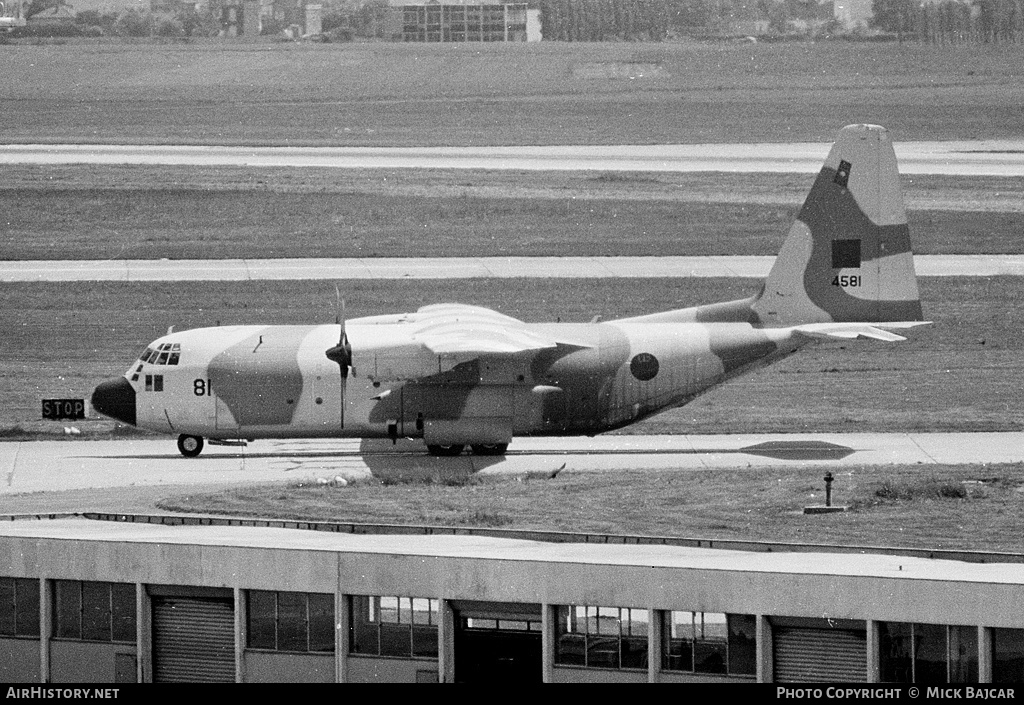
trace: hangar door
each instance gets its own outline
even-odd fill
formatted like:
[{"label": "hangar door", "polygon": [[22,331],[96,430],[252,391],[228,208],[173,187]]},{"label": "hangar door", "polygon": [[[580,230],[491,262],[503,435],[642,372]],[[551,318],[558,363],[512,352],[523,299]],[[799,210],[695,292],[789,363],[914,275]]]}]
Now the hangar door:
[{"label": "hangar door", "polygon": [[541,683],[543,676],[541,614],[541,605],[461,601],[455,601],[452,606],[455,612],[455,682],[499,683],[503,681],[517,684],[534,682]]},{"label": "hangar door", "polygon": [[[152,595],[153,682],[235,682],[234,608],[231,591],[209,590],[200,595]],[[215,593],[227,592],[226,596]]]},{"label": "hangar door", "polygon": [[805,682],[867,682],[867,651],[866,626],[863,621],[850,620],[801,619],[771,620],[774,658],[774,681],[782,683]]}]

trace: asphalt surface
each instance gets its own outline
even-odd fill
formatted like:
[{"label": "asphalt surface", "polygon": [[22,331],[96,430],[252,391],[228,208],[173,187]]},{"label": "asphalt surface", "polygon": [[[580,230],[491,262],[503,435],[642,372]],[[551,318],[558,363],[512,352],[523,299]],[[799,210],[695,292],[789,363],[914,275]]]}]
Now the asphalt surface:
[{"label": "asphalt surface", "polygon": [[[733,277],[762,278],[768,275],[775,256],[679,257],[537,257],[282,259],[256,260],[144,260],[0,261],[0,282],[63,281],[234,281],[257,280],[366,280],[493,278],[594,278]],[[1001,275],[1024,276],[1024,255],[915,255],[915,268],[918,276],[988,276]]]},{"label": "asphalt surface", "polygon": [[196,459],[180,457],[172,438],[102,441],[83,440],[0,442],[0,499],[37,492],[39,511],[50,511],[45,496],[50,493],[99,489],[181,486],[189,487],[266,482],[327,482],[397,474],[423,473],[430,477],[439,472],[528,475],[559,473],[660,470],[698,472],[721,468],[810,467],[839,470],[862,465],[913,465],[1023,462],[1024,458],[1024,433],[781,434],[642,436],[607,435],[593,438],[515,438],[505,457],[478,457],[467,454],[453,459],[428,456],[420,442],[404,441],[396,446],[385,440],[260,440],[243,447],[209,447]]},{"label": "asphalt surface", "polygon": [[[0,164],[96,164],[203,165],[276,167],[402,168],[641,171],[680,172],[714,171],[731,172],[817,173],[832,143],[762,143],[754,144],[734,144],[508,147],[345,148],[107,145],[0,145]],[[974,176],[1016,176],[1024,173],[1024,140],[977,140],[948,142],[898,142],[893,144],[902,174],[940,174]]]}]

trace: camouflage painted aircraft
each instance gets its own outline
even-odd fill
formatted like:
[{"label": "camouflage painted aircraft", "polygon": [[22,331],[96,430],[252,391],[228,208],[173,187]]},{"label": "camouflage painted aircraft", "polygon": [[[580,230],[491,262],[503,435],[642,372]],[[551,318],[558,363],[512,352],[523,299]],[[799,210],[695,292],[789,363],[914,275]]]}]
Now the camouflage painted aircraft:
[{"label": "camouflage painted aircraft", "polygon": [[887,132],[879,126],[857,125],[842,128],[760,292],[750,298],[597,323],[527,323],[486,308],[456,304],[428,305],[413,313],[367,317],[332,325],[232,326],[173,332],[151,343],[124,376],[98,385],[91,399],[95,411],[151,431],[178,434],[179,451],[189,457],[199,455],[206,439],[215,444],[235,444],[266,437],[421,437],[431,455],[459,455],[468,444],[474,454],[501,455],[515,435],[593,435],[630,424],[669,407],[682,405],[719,383],[789,355],[812,340],[870,338],[886,341],[905,340],[891,330],[922,324],[922,314],[896,160]]}]

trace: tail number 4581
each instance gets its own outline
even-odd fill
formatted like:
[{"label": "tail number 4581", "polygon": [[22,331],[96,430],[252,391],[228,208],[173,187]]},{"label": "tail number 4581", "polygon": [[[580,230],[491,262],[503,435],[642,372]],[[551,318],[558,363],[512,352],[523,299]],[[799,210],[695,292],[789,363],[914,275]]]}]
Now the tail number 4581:
[{"label": "tail number 4581", "polygon": [[840,276],[835,276],[831,283],[834,286],[845,288],[850,287],[859,287],[861,284],[861,275],[842,275]]}]

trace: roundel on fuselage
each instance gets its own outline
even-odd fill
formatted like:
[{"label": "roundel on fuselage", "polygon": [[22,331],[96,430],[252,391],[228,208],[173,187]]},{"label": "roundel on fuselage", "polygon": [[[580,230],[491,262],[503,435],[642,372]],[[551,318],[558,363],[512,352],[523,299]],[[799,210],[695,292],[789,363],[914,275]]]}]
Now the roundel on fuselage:
[{"label": "roundel on fuselage", "polygon": [[657,359],[653,354],[646,353],[640,353],[633,357],[630,362],[630,370],[633,376],[641,381],[648,381],[654,378],[657,374],[659,370],[659,363]]}]

